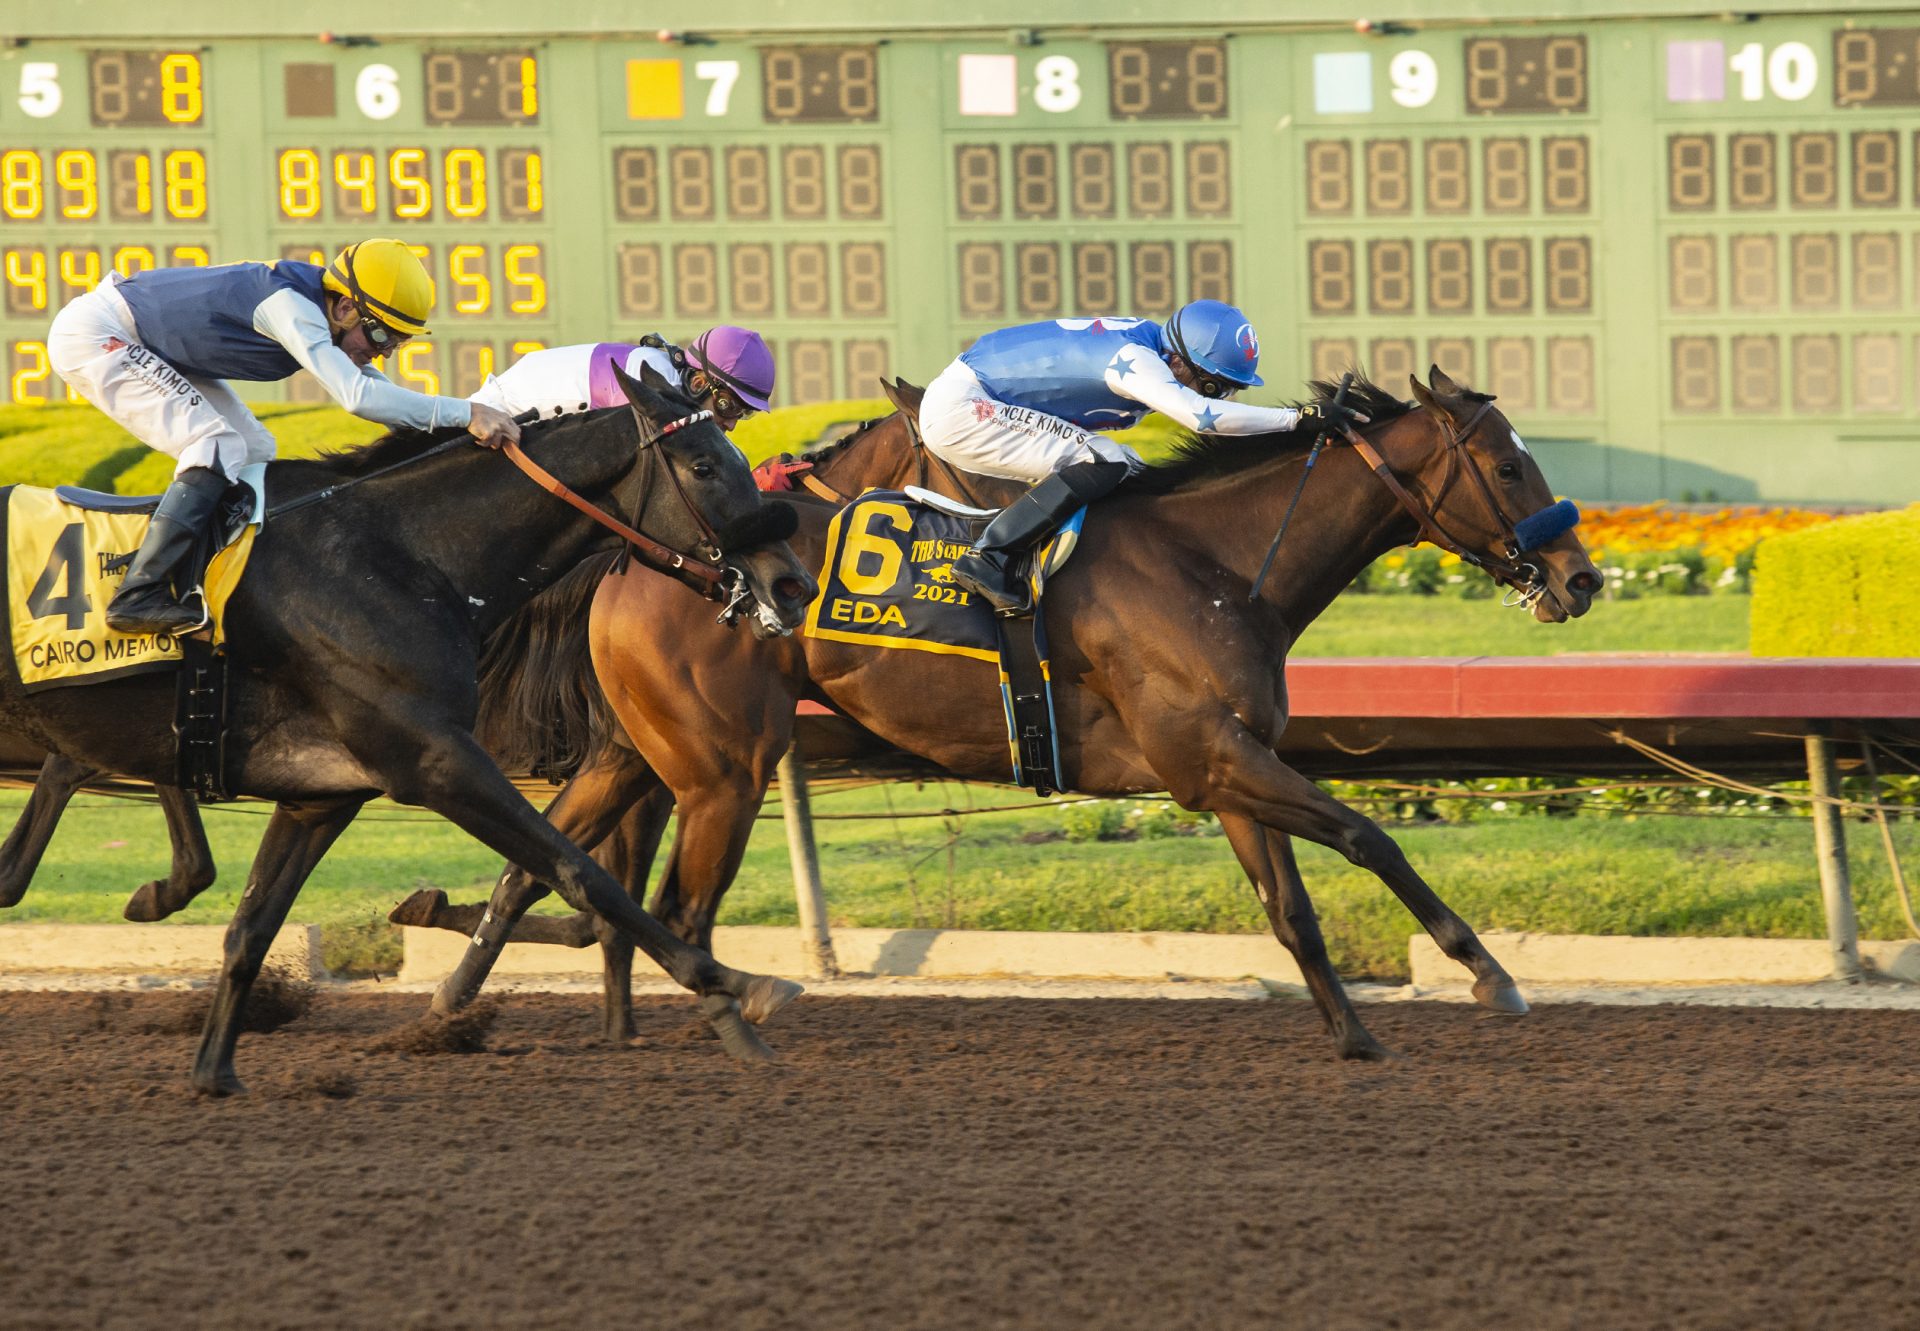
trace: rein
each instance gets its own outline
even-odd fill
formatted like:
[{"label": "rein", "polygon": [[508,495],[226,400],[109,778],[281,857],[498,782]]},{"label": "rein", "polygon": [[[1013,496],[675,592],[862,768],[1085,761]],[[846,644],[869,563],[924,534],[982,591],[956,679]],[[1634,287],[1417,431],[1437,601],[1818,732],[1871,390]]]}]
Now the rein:
[{"label": "rein", "polygon": [[[653,563],[684,572],[716,588],[728,578],[724,569],[710,562],[690,558],[618,520],[579,495],[525,454],[517,443],[509,443],[502,450],[515,466],[541,487],[622,538]],[[706,519],[687,497],[683,486],[670,464],[665,470],[678,496],[701,528],[712,548],[717,548],[717,539]],[[710,411],[701,411],[667,424],[656,435],[642,441],[643,451],[676,431],[711,417]]]},{"label": "rein", "polygon": [[[1520,599],[1509,604],[1530,604],[1545,587],[1538,566],[1518,561],[1528,548],[1499,504],[1479,467],[1469,459],[1463,463],[1464,447],[1494,403],[1488,397],[1463,426],[1456,426],[1450,413],[1441,417],[1447,433],[1448,470],[1432,505],[1423,505],[1406,487],[1371,442],[1344,421],[1340,427],[1345,438],[1417,524],[1420,539],[1444,549],[1518,593]],[[1440,524],[1438,511],[1462,469],[1472,477],[1501,534],[1504,557],[1481,555],[1469,549]],[[1302,477],[1250,592],[1249,600],[1257,600],[1276,556],[1278,548],[1325,441],[1324,435],[1310,450]],[[1337,404],[1343,399],[1353,376],[1345,377],[1333,401]]]},{"label": "rein", "polygon": [[[615,518],[583,498],[527,456],[516,442],[501,449],[517,468],[543,488],[624,539],[652,563],[684,572],[716,589],[728,579],[727,571],[712,562],[690,557],[663,544]],[[265,515],[269,520],[330,498],[345,490],[473,442],[464,436],[441,443],[414,456],[269,508]],[[707,519],[688,497],[677,474],[670,464],[665,470],[677,494],[701,530],[711,548],[718,549],[718,539]],[[640,443],[643,452],[678,430],[712,417],[712,412],[703,410],[669,423]],[[516,423],[527,424],[537,417],[531,412],[515,418]]]}]

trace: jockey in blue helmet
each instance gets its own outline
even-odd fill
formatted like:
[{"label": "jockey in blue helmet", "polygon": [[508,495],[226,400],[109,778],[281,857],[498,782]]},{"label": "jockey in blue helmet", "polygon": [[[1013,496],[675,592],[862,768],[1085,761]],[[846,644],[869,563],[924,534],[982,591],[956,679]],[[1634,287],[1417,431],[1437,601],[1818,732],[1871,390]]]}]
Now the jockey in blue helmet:
[{"label": "jockey in blue helmet", "polygon": [[1152,410],[1197,433],[1235,435],[1306,431],[1316,435],[1363,416],[1328,404],[1280,408],[1237,403],[1230,399],[1244,389],[1260,386],[1258,336],[1243,311],[1222,301],[1198,300],[1181,307],[1164,325],[1139,318],[1060,319],[1002,329],[981,337],[929,385],[919,417],[928,448],[962,470],[1038,483],[991,522],[970,551],[951,566],[956,580],[979,594],[1001,614],[1023,614],[1029,607],[1028,590],[1014,572],[1019,558],[1082,505],[1107,494],[1143,462],[1133,451],[1097,433],[1130,427]]}]

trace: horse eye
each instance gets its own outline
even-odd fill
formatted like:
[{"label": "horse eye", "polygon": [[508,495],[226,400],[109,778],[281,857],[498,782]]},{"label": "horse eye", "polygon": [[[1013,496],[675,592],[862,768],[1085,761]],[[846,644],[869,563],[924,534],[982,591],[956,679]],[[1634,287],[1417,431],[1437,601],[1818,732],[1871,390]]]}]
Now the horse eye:
[{"label": "horse eye", "polygon": [[702,480],[711,479],[715,474],[715,468],[710,462],[700,461],[693,465],[692,470],[695,477]]},{"label": "horse eye", "polygon": [[1522,473],[1520,465],[1514,461],[1504,461],[1497,466],[1496,471],[1497,477],[1503,481],[1513,481],[1519,479]]}]

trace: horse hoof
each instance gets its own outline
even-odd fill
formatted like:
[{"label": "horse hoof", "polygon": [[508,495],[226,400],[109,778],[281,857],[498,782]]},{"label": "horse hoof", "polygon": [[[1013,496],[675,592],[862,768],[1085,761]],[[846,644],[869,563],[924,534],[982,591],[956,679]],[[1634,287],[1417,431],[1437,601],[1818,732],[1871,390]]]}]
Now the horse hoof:
[{"label": "horse hoof", "polygon": [[702,999],[702,1008],[728,1055],[741,1064],[760,1065],[774,1062],[777,1056],[744,1018],[740,1005],[734,1000],[722,994]]},{"label": "horse hoof", "polygon": [[1356,1061],[1378,1063],[1398,1062],[1402,1056],[1376,1042],[1370,1036],[1341,1045],[1338,1050],[1339,1058],[1344,1061]]},{"label": "horse hoof", "polygon": [[196,1073],[192,1079],[195,1090],[202,1095],[214,1098],[225,1098],[247,1094],[247,1088],[230,1069],[211,1076],[206,1076]]},{"label": "horse hoof", "polygon": [[123,911],[124,918],[133,922],[158,922],[171,913],[163,909],[160,892],[163,885],[158,881],[150,881],[137,889],[130,897]]},{"label": "horse hoof", "polygon": [[804,991],[804,987],[796,982],[775,976],[757,975],[750,981],[740,1001],[740,1010],[747,1022],[761,1025]]},{"label": "horse hoof", "polygon": [[1504,1015],[1524,1015],[1531,1010],[1512,978],[1502,975],[1497,977],[1477,981],[1471,989],[1476,1001],[1489,1010]]},{"label": "horse hoof", "polygon": [[446,893],[439,889],[423,889],[415,892],[392,909],[387,917],[391,923],[416,927],[431,927],[438,912],[446,906],[448,899]]}]

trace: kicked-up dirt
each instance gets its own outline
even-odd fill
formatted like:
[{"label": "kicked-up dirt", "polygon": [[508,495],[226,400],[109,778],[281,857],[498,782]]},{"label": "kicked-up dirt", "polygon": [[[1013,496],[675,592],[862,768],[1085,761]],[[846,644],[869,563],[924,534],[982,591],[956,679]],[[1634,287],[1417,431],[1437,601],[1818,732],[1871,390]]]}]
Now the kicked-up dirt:
[{"label": "kicked-up dirt", "polygon": [[479,1053],[451,1053],[408,1033],[426,997],[321,994],[297,1022],[240,1043],[246,1098],[213,1102],[190,1094],[178,995],[0,994],[0,1328],[230,1328],[1103,1328],[1782,1328],[1920,1326],[1920,1268],[1913,1208],[1920,1013],[1560,1006],[1506,1020],[1454,1005],[1369,1005],[1362,1018],[1405,1058],[1386,1066],[1339,1065],[1306,1003],[805,998],[766,1031],[784,1060],[767,1071],[732,1066],[681,1000],[639,1000],[634,1047],[601,1044],[589,996],[507,998]]}]

